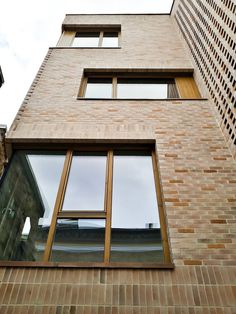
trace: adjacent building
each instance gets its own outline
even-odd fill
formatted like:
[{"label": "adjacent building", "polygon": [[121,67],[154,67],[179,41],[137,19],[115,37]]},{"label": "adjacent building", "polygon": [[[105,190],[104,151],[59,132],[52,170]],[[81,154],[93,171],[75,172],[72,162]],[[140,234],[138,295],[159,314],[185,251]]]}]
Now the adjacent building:
[{"label": "adjacent building", "polygon": [[0,88],[4,82],[4,79],[1,68],[0,66]]},{"label": "adjacent building", "polygon": [[[5,149],[5,140],[6,126],[4,125],[0,125],[0,176],[4,165],[4,164],[6,156]],[[0,88],[4,82],[4,79],[2,71],[0,65]]]},{"label": "adjacent building", "polygon": [[236,87],[236,62],[235,58],[236,44],[235,40],[236,24],[235,20],[236,8],[235,2],[231,0],[215,1],[210,0],[202,1],[197,1],[175,0],[172,14],[175,18],[191,53],[195,65],[199,73],[199,78],[209,91],[210,97],[213,101],[217,119],[226,141],[235,159],[236,156],[236,97],[235,93]]},{"label": "adjacent building", "polygon": [[232,153],[235,145],[225,139],[219,126],[211,92],[189,41],[181,19],[182,7],[186,7],[185,1],[176,1],[171,14],[66,15],[58,45],[50,48],[6,138],[7,151],[10,161],[1,180],[0,207],[0,298],[1,310],[6,312],[81,313],[234,313],[236,304],[235,266],[236,258],[234,225],[236,200],[236,165]]}]

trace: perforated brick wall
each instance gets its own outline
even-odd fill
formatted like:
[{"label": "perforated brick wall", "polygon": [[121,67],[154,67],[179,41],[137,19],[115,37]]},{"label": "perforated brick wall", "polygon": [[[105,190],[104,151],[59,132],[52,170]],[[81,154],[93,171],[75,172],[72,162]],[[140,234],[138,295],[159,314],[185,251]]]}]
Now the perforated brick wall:
[{"label": "perforated brick wall", "polygon": [[211,0],[176,0],[173,13],[188,45],[192,54],[193,58],[212,97],[217,111],[218,120],[227,142],[235,158],[236,156],[236,43],[235,39],[236,27],[236,3],[232,0],[223,0],[219,1]]}]

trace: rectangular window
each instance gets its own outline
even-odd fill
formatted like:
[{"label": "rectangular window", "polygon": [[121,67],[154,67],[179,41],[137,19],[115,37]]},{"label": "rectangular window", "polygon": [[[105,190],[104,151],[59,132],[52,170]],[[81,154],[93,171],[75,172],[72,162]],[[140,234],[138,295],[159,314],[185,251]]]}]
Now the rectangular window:
[{"label": "rectangular window", "polygon": [[116,30],[112,31],[106,31],[100,30],[98,31],[82,31],[76,32],[74,39],[72,43],[72,47],[85,48],[96,48],[100,47],[109,48],[115,48],[119,47],[119,43],[120,31]]},{"label": "rectangular window", "polygon": [[38,261],[42,260],[52,219],[53,211],[65,158],[65,153],[61,152],[30,152],[18,151],[14,156],[4,181],[0,188],[0,260],[29,261]]},{"label": "rectangular window", "polygon": [[118,77],[117,84],[117,98],[138,98],[157,99],[174,98],[178,98],[177,90],[175,90],[175,94],[170,93],[169,85],[172,85],[175,89],[175,84],[174,79],[162,79],[154,78],[150,79],[138,78],[119,79]]},{"label": "rectangular window", "polygon": [[106,154],[92,153],[75,153],[73,156],[66,190],[62,209],[63,211],[68,210],[104,210],[105,185],[106,173]]},{"label": "rectangular window", "polygon": [[8,171],[0,187],[0,260],[11,261],[32,261],[73,263],[79,266],[84,265],[95,267],[158,267],[171,267],[170,256],[167,241],[167,237],[157,171],[155,152],[151,149],[143,146],[133,148],[125,145],[118,147],[103,147],[81,146],[74,151],[70,150],[66,152],[32,151],[17,151],[14,155]]},{"label": "rectangular window", "polygon": [[119,45],[119,36],[118,32],[103,32],[102,41],[101,45],[103,46],[101,47],[118,47]]},{"label": "rectangular window", "polygon": [[104,254],[105,232],[105,219],[58,219],[56,225],[56,229],[53,243],[51,256],[49,261],[60,262],[95,262],[103,262]]},{"label": "rectangular window", "polygon": [[99,43],[100,32],[84,32],[86,33],[79,32],[81,33],[76,33],[72,46],[75,47],[98,47]]},{"label": "rectangular window", "polygon": [[200,99],[201,97],[197,86],[191,72],[187,73],[179,73],[169,72],[165,73],[153,72],[138,72],[135,70],[126,72],[122,70],[121,72],[117,71],[114,72],[110,71],[105,72],[99,69],[91,70],[84,69],[84,76],[82,79],[79,91],[78,99],[118,99],[122,100],[129,99],[176,99]]},{"label": "rectangular window", "polygon": [[91,98],[97,99],[101,98],[130,99],[158,99],[179,98],[179,95],[176,86],[174,78],[144,78],[140,77],[134,78],[121,78],[118,76],[114,76],[112,77],[91,77],[85,78],[84,91],[82,91],[81,96],[85,98]]},{"label": "rectangular window", "polygon": [[112,78],[88,78],[86,86],[86,96],[84,97],[91,98],[112,98]]},{"label": "rectangular window", "polygon": [[152,159],[150,154],[138,152],[135,154],[127,152],[116,152],[114,156],[113,185],[112,223],[111,228],[111,261],[118,262],[122,261],[135,262],[164,262],[163,255],[163,249],[160,231],[160,221],[157,212],[157,205],[154,176],[153,171]]}]

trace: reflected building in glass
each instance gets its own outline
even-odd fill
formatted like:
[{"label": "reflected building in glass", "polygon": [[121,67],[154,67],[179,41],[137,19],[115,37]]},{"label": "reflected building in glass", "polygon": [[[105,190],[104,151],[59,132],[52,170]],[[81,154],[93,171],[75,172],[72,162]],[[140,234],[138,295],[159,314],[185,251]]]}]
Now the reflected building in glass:
[{"label": "reflected building in glass", "polygon": [[4,82],[4,79],[1,67],[0,65],[0,88]]},{"label": "reflected building in glass", "polygon": [[[50,48],[16,118],[4,139],[4,170],[0,180],[0,313],[136,313],[235,313],[234,285],[236,253],[234,243],[235,205],[236,201],[234,147],[235,132],[234,128],[233,93],[234,80],[232,76],[235,24],[232,17],[236,9],[233,1],[195,1],[176,0],[171,14],[67,14],[63,22],[61,35],[56,46]],[[228,149],[212,107],[214,101],[222,118],[221,127],[227,137]]]}]

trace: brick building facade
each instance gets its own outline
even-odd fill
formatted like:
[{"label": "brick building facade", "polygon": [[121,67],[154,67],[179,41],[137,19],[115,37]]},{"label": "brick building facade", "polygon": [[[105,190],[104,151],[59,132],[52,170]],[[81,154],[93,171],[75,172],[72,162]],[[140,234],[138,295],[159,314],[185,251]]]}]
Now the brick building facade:
[{"label": "brick building facade", "polygon": [[[236,299],[236,252],[235,248],[236,164],[219,127],[213,108],[213,102],[201,74],[181,33],[180,17],[182,1],[179,6],[177,1],[171,15],[67,15],[63,23],[63,32],[57,46],[50,49],[8,133],[6,141],[10,149],[26,148],[36,145],[40,148],[47,144],[51,149],[61,144],[71,147],[80,143],[101,144],[143,144],[152,143],[155,147],[159,171],[159,179],[164,206],[171,259],[174,269],[148,268],[79,268],[63,265],[59,267],[21,267],[9,267],[8,262],[1,262],[0,275],[0,305],[3,313],[93,313],[235,313]],[[78,97],[85,73],[106,73],[157,74],[162,76],[166,73],[172,77],[193,77],[201,95],[186,97],[180,96],[184,88],[178,85],[180,98],[158,99],[95,99]],[[83,29],[107,27],[113,28],[120,27],[120,47],[90,49],[73,47],[71,44],[76,31]]]}]

